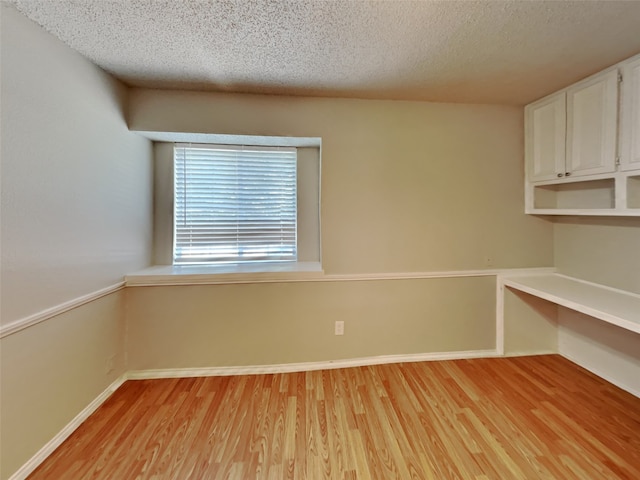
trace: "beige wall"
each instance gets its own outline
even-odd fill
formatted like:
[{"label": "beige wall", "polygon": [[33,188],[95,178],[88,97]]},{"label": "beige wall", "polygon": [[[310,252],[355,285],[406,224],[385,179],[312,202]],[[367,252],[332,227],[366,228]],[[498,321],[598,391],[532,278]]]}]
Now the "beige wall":
[{"label": "beige wall", "polygon": [[[5,326],[42,311],[122,281],[124,273],[146,266],[150,257],[151,219],[151,143],[128,131],[125,120],[126,88],[4,3],[1,8],[1,216],[1,324]],[[6,479],[125,371],[123,293],[118,292],[3,338],[0,342],[0,377],[1,385],[0,478]],[[107,373],[109,362],[113,362],[113,370]]]},{"label": "beige wall", "polygon": [[[495,348],[495,280],[492,276],[471,278],[237,285],[128,288],[128,342],[129,368],[133,370],[167,368],[260,365],[335,360],[382,355],[475,350],[490,350]],[[345,320],[345,336],[334,336],[335,320]]]},{"label": "beige wall", "polygon": [[4,325],[121,281],[124,273],[147,266],[150,260],[151,228],[151,146],[149,141],[128,131],[124,117],[127,98],[126,88],[10,7],[2,3],[1,84],[1,207],[1,321]]},{"label": "beige wall", "polygon": [[567,217],[554,219],[555,262],[559,272],[587,280],[640,294],[640,218],[590,218]]},{"label": "beige wall", "polygon": [[132,89],[130,96],[130,126],[133,130],[251,135],[322,136],[322,241],[323,265],[326,273],[352,273],[430,271],[508,267],[549,266],[553,264],[552,226],[546,221],[523,213],[523,123],[521,108],[511,107],[360,100],[282,97]]},{"label": "beige wall", "polygon": [[[0,351],[0,389],[2,396],[0,407],[1,426],[0,431],[0,478],[5,479],[11,475],[66,426],[75,416],[87,406],[125,371],[124,356],[124,297],[123,290],[112,294],[2,339]],[[113,370],[109,367],[112,358]]]},{"label": "beige wall", "polygon": [[557,305],[519,291],[505,288],[504,293],[504,339],[506,355],[526,355],[548,353],[557,353],[558,347],[558,314]]},{"label": "beige wall", "polygon": [[[333,274],[459,270],[552,265],[552,226],[546,221],[523,214],[523,140],[522,109],[511,107],[238,95],[133,89],[130,98],[130,128],[142,131],[322,137],[322,246],[324,271]],[[135,288],[127,291],[130,369],[266,364],[317,361],[379,355],[495,349],[495,286],[492,278],[261,285]],[[334,320],[346,320],[346,336],[333,336]]]}]

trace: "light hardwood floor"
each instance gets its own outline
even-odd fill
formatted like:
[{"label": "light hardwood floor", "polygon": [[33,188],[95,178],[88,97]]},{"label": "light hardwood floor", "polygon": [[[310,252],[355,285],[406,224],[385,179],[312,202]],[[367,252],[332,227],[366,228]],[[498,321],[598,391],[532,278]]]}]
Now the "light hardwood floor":
[{"label": "light hardwood floor", "polygon": [[412,363],[286,374],[135,381],[128,381],[31,475],[30,479],[287,479],[472,479],[476,480],[547,479],[640,479],[640,399],[624,392],[557,355],[529,357]]}]

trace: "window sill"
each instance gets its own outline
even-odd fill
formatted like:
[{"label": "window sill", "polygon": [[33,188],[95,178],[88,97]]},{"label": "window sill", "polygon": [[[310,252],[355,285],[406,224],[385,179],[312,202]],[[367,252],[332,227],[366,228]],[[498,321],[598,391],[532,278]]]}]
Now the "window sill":
[{"label": "window sill", "polygon": [[211,284],[257,283],[276,282],[292,282],[318,279],[324,274],[320,262],[298,262],[296,263],[264,263],[242,264],[229,264],[213,266],[207,265],[191,265],[177,266],[173,265],[153,266],[125,276],[125,286],[195,285]]}]

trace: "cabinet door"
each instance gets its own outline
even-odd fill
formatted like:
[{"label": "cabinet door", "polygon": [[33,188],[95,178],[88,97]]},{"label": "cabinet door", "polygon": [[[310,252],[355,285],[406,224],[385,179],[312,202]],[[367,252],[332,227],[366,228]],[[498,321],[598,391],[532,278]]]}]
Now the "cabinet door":
[{"label": "cabinet door", "polygon": [[567,173],[576,176],[606,173],[615,171],[616,147],[617,140],[618,76],[617,69],[595,77],[569,88],[567,92]]},{"label": "cabinet door", "polygon": [[566,93],[562,93],[550,96],[526,106],[525,111],[525,161],[527,168],[527,173],[529,181],[540,181],[553,179],[564,175],[565,169],[566,102]]},{"label": "cabinet door", "polygon": [[640,57],[637,58],[623,66],[622,101],[621,136],[622,134],[621,151],[621,169],[626,170],[640,170]]}]

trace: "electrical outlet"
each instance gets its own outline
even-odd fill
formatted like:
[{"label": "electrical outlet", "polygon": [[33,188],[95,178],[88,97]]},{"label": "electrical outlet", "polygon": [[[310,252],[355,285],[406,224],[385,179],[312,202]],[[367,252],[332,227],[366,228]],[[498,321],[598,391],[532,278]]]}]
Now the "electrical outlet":
[{"label": "electrical outlet", "polygon": [[336,321],[335,324],[335,335],[344,335],[344,321]]}]

